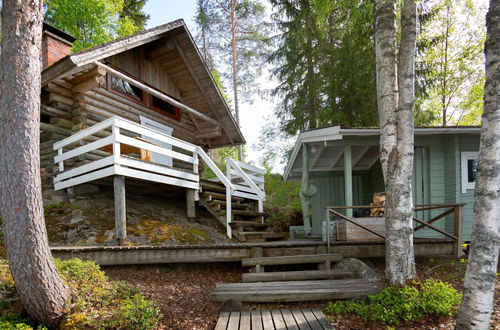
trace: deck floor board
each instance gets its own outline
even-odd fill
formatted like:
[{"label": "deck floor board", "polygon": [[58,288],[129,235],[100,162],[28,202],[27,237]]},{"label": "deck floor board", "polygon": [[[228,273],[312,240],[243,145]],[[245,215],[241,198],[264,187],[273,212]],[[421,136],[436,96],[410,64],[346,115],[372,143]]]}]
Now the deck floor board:
[{"label": "deck floor board", "polygon": [[242,330],[246,329],[255,330],[259,330],[263,329],[268,330],[328,330],[333,329],[323,312],[318,309],[291,310],[286,309],[282,310],[269,310],[246,312],[248,311],[236,312],[221,312],[215,330]]}]

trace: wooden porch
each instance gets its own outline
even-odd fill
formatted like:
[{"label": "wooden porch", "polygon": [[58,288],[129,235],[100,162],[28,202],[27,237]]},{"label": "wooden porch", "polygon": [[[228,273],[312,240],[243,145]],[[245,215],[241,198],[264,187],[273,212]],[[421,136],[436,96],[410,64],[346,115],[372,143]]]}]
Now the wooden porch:
[{"label": "wooden porch", "polygon": [[[125,180],[148,182],[186,190],[186,212],[188,218],[196,218],[195,205],[197,201],[208,209],[226,228],[227,237],[231,238],[237,229],[245,227],[240,223],[245,220],[250,224],[262,224],[263,203],[265,199],[263,170],[231,159],[226,159],[226,175],[221,171],[202,147],[171,136],[153,128],[114,116],[53,144],[57,154],[54,161],[58,166],[58,172],[54,178],[54,190],[66,189],[82,184],[99,180],[113,180],[115,207],[115,220],[116,236],[121,246],[127,238],[126,219]],[[202,166],[212,171],[216,177],[209,181],[201,179]],[[233,223],[235,216],[249,215],[251,219],[241,219]],[[80,156],[91,161],[80,161]]]}]

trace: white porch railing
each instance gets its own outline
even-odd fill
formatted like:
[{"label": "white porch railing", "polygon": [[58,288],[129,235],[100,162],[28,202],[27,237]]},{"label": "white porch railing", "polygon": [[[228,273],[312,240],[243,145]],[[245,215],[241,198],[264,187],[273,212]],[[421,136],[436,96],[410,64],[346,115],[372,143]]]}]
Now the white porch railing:
[{"label": "white porch railing", "polygon": [[[54,184],[55,190],[66,189],[77,185],[111,176],[117,175],[182,187],[189,189],[200,190],[200,180],[198,172],[199,156],[214,173],[218,179],[226,188],[226,218],[227,236],[232,237],[230,224],[232,220],[231,203],[233,196],[257,200],[259,213],[263,211],[263,203],[265,199],[264,184],[264,170],[230,159],[226,159],[227,175],[223,173],[201,147],[173,137],[131,121],[114,116],[106,120],[55,143],[53,147],[57,152],[54,163],[58,164],[59,171],[54,178]],[[172,167],[150,161],[151,153],[172,157]],[[85,163],[67,170],[64,162],[79,161],[84,154]],[[134,158],[125,154],[135,155]]]}]

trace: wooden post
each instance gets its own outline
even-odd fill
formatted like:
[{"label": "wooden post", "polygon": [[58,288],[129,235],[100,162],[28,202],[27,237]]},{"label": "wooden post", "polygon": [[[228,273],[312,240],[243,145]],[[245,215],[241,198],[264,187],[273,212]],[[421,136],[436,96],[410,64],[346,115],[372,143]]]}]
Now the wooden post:
[{"label": "wooden post", "polygon": [[196,213],[195,196],[196,190],[194,189],[186,189],[186,194],[187,214],[187,218],[190,220],[194,220],[196,217]]},{"label": "wooden post", "polygon": [[462,256],[463,255],[462,242],[462,224],[463,206],[461,205],[457,205],[455,206],[454,217],[454,235],[458,238],[454,243],[454,256],[458,258]]},{"label": "wooden post", "polygon": [[[263,248],[261,247],[252,247],[250,250],[250,257],[253,258],[263,257]],[[264,272],[264,266],[257,264],[256,266],[251,268],[251,272],[259,273]]]},{"label": "wooden post", "polygon": [[127,236],[126,229],[126,209],[125,186],[125,180],[124,176],[115,175],[113,178],[114,188],[115,212],[115,227],[117,240],[119,245],[124,245]]},{"label": "wooden post", "polygon": [[[345,206],[353,206],[353,200],[352,177],[352,152],[351,147],[352,146],[348,145],[344,147],[344,167],[345,199]],[[353,209],[346,209],[346,216],[352,218],[353,214]]]}]

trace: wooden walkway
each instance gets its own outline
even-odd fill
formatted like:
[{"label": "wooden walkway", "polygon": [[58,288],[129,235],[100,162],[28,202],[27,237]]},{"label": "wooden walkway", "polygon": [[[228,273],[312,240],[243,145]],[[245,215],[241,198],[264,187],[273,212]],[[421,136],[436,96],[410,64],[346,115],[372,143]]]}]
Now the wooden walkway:
[{"label": "wooden walkway", "polygon": [[324,330],[333,328],[328,320],[321,310],[317,309],[303,309],[301,310],[272,310],[232,312],[222,312],[219,317],[216,325],[215,330],[286,330]]}]

